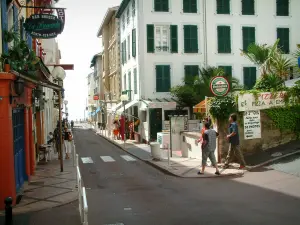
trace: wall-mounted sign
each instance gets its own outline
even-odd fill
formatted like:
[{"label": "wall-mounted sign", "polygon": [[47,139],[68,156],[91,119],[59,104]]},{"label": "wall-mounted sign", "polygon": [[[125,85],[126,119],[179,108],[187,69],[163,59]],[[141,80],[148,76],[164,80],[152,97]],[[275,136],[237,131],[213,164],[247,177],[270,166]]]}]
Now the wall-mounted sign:
[{"label": "wall-mounted sign", "polygon": [[93,98],[93,100],[99,100],[99,95],[94,95]]},{"label": "wall-mounted sign", "polygon": [[169,110],[174,109],[176,108],[176,102],[151,102],[148,104],[148,108],[162,108],[166,110],[171,109]]},{"label": "wall-mounted sign", "polygon": [[258,110],[254,110],[256,111],[246,111],[244,114],[244,138],[247,140],[252,139],[256,139],[261,138],[261,122],[260,111]]},{"label": "wall-mounted sign", "polygon": [[228,81],[225,77],[221,76],[215,76],[217,77],[213,77],[210,83],[210,89],[212,93],[216,96],[226,96],[228,93],[230,89],[230,86]]},{"label": "wall-mounted sign", "polygon": [[62,20],[58,19],[58,17],[54,15],[44,14],[34,14],[27,18],[24,24],[24,28],[32,37],[37,38],[45,39],[56,38],[63,30],[63,24]]}]

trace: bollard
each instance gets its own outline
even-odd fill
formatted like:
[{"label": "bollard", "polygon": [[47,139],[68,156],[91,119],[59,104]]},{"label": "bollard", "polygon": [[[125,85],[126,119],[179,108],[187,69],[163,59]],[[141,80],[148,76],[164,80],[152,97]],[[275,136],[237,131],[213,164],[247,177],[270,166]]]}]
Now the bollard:
[{"label": "bollard", "polygon": [[7,197],[4,202],[5,204],[5,224],[7,225],[12,224],[12,205],[13,201],[12,197]]}]

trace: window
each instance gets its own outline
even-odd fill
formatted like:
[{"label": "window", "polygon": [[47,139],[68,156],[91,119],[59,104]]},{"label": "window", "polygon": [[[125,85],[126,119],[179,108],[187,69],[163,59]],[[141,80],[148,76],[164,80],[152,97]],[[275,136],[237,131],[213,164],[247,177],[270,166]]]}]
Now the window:
[{"label": "window", "polygon": [[242,15],[255,15],[255,0],[242,0]]},{"label": "window", "polygon": [[243,50],[246,51],[247,51],[250,44],[255,43],[255,27],[244,27],[242,28],[243,44]]},{"label": "window", "polygon": [[256,67],[244,67],[243,70],[244,85],[247,90],[248,88],[248,90],[253,88],[256,82]]},{"label": "window", "polygon": [[216,0],[217,8],[217,14],[230,14],[230,0]]},{"label": "window", "polygon": [[132,0],[132,17],[136,16],[135,15],[135,8],[136,10],[135,4],[135,0]]},{"label": "window", "polygon": [[289,16],[289,0],[276,0],[276,15],[279,16]]},{"label": "window", "polygon": [[185,65],[184,68],[185,80],[185,84],[193,84],[195,80],[196,77],[199,77],[199,66],[197,65]]},{"label": "window", "polygon": [[129,100],[131,100],[132,89],[130,88],[132,88],[131,85],[131,71],[129,71],[128,74],[128,87],[129,93],[128,91]]},{"label": "window", "polygon": [[178,29],[177,25],[172,25],[170,26],[170,30],[171,36],[170,34],[171,41],[170,39],[171,45],[170,43],[171,49],[171,53],[178,53]]},{"label": "window", "polygon": [[219,66],[218,68],[222,69],[224,71],[224,75],[228,80],[229,84],[230,82],[230,87],[232,87],[232,66]]},{"label": "window", "polygon": [[284,54],[289,54],[290,52],[290,47],[289,32],[290,34],[289,28],[277,28],[277,39],[279,39],[279,41],[278,45]]},{"label": "window", "polygon": [[131,49],[130,46],[130,36],[127,37],[128,47],[128,54],[127,52],[128,56],[128,60],[129,60],[131,56],[130,49]]},{"label": "window", "polygon": [[169,39],[170,41],[169,34],[169,26],[163,25],[165,26],[155,26],[155,52],[168,52],[169,50]]},{"label": "window", "polygon": [[124,61],[126,64],[127,60],[127,49],[125,48],[127,48],[126,44],[126,40],[124,40]]},{"label": "window", "polygon": [[130,22],[130,11],[128,6],[127,11],[127,24],[131,23]]},{"label": "window", "polygon": [[122,18],[121,22],[122,24],[122,28],[124,31],[125,27],[125,15],[123,15]]},{"label": "window", "polygon": [[187,53],[198,53],[198,29],[197,25],[184,25],[184,52]]},{"label": "window", "polygon": [[183,0],[183,12],[186,13],[197,13],[197,0]]},{"label": "window", "polygon": [[134,68],[133,72],[134,78],[134,94],[137,94],[138,90],[136,89],[138,89],[137,80],[137,68]]},{"label": "window", "polygon": [[126,48],[126,40],[124,40],[121,45],[122,52],[121,57],[122,55],[121,59],[122,57],[122,64],[125,64],[127,60],[126,57],[127,57]]},{"label": "window", "polygon": [[157,65],[156,68],[156,92],[169,92],[170,90],[171,85],[170,76],[170,65]]},{"label": "window", "polygon": [[217,27],[218,45],[218,53],[231,53],[231,30],[230,26],[219,26]]},{"label": "window", "polygon": [[136,57],[136,29],[133,29],[132,32],[132,57]]},{"label": "window", "polygon": [[154,11],[159,12],[168,12],[169,10],[169,0],[154,0]]},{"label": "window", "polygon": [[152,24],[148,24],[147,27],[147,52],[150,53],[154,53],[154,25]]},{"label": "window", "polygon": [[126,82],[126,74],[124,74],[123,83],[123,91],[126,91],[127,87]]}]

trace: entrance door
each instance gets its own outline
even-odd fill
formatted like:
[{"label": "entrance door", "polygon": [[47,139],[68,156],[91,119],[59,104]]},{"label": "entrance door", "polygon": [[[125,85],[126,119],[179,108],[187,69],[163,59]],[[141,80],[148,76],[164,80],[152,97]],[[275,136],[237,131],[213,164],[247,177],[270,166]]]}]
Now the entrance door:
[{"label": "entrance door", "polygon": [[16,188],[17,192],[18,192],[24,183],[24,180],[26,180],[25,157],[25,153],[24,132],[24,110],[22,109],[14,109],[13,112],[13,133],[14,153],[14,160],[15,176]]},{"label": "entrance door", "polygon": [[150,121],[149,120],[150,128],[150,141],[155,140],[157,140],[157,133],[162,131],[162,108],[156,108],[154,109],[149,109]]}]

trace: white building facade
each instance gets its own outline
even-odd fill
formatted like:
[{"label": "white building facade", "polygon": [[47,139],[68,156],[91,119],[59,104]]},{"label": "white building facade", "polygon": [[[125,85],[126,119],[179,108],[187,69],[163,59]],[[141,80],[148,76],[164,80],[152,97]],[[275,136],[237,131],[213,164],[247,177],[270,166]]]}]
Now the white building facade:
[{"label": "white building facade", "polygon": [[120,21],[120,42],[122,90],[131,93],[131,101],[124,107],[129,109],[129,114],[137,114],[141,121],[140,132],[144,140],[156,139],[156,133],[167,127],[168,115],[174,112],[176,105],[176,99],[172,99],[169,92],[170,87],[182,84],[184,77],[199,75],[199,67],[212,66],[222,67],[226,73],[237,78],[247,87],[251,88],[260,74],[255,66],[241,55],[241,49],[245,49],[253,42],[272,45],[279,37],[282,50],[288,54],[296,50],[296,46],[300,41],[300,32],[297,23],[300,18],[298,11],[300,4],[300,0],[265,0],[261,1],[255,0],[123,0],[117,13],[117,17]]}]

